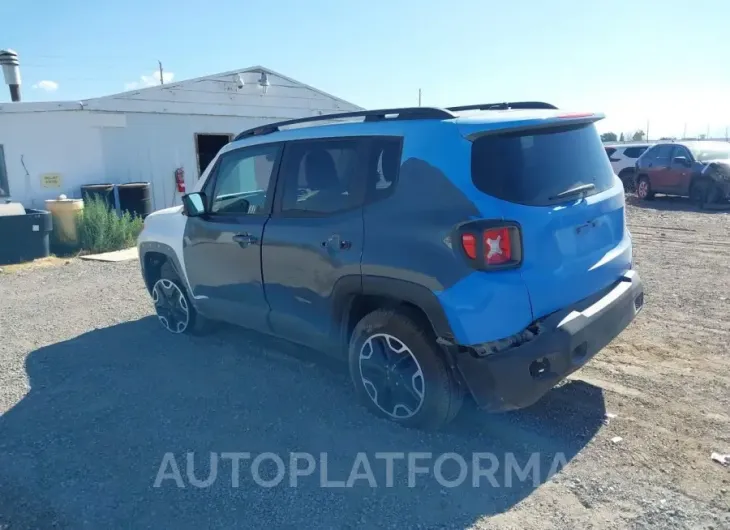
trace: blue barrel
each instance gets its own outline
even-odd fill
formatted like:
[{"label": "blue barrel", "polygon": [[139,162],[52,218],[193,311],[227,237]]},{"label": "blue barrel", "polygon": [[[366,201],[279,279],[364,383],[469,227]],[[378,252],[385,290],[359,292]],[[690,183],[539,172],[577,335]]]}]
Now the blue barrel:
[{"label": "blue barrel", "polygon": [[49,245],[49,236],[53,226],[50,212],[42,210],[26,209],[24,215],[0,215],[0,265],[19,263],[49,256],[50,252]]}]

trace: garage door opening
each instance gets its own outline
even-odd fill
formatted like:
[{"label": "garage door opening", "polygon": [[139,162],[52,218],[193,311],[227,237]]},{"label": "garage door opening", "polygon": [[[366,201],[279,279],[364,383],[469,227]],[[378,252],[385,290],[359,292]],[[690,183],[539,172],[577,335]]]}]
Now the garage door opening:
[{"label": "garage door opening", "polygon": [[231,141],[233,135],[229,134],[195,134],[196,151],[198,162],[198,176],[202,175],[205,170],[221,148]]}]

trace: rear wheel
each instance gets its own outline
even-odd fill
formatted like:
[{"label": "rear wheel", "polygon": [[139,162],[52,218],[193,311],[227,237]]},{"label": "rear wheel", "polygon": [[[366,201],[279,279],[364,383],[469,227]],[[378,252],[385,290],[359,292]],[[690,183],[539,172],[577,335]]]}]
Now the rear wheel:
[{"label": "rear wheel", "polygon": [[652,191],[651,186],[649,179],[645,176],[641,176],[637,181],[637,191],[636,189],[637,197],[641,200],[653,200],[655,196],[654,192]]},{"label": "rear wheel", "polygon": [[619,173],[619,177],[623,184],[625,192],[630,193],[634,192],[636,189],[635,172],[633,168],[626,168]]},{"label": "rear wheel", "polygon": [[169,331],[177,334],[184,333],[197,334],[207,332],[210,328],[210,322],[197,312],[191,303],[183,283],[170,263],[166,261],[160,269],[160,276],[152,286],[152,299],[159,322]]},{"label": "rear wheel", "polygon": [[455,417],[463,401],[463,392],[445,359],[430,330],[418,325],[410,316],[396,310],[376,310],[363,318],[355,327],[349,344],[349,363],[351,376],[359,399],[373,413],[405,426],[435,430],[444,426]]}]

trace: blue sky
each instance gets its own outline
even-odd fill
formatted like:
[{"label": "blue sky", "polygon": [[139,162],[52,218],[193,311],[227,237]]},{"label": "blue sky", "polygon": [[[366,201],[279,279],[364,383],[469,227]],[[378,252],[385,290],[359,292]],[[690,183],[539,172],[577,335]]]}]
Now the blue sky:
[{"label": "blue sky", "polygon": [[[608,115],[601,129],[623,131],[650,126],[650,135],[681,135],[686,124],[688,134],[724,135],[730,119],[730,3],[725,0],[664,1],[514,0],[499,2],[488,0],[220,0],[205,2],[178,0],[3,0],[0,6],[0,48],[13,48],[20,54],[24,101],[80,99],[114,93],[149,81],[161,59],[168,76],[180,80],[260,64],[367,108],[416,105],[419,87],[423,92],[423,104],[442,106],[479,102],[530,99],[549,101],[563,108],[603,111]],[[0,101],[9,100],[3,89]]]}]

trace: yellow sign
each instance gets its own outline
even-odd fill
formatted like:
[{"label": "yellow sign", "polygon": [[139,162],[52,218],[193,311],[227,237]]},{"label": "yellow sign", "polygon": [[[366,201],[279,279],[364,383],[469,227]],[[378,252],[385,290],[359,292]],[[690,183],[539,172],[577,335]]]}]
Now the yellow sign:
[{"label": "yellow sign", "polygon": [[41,180],[41,185],[45,188],[60,188],[62,180],[60,174],[44,174],[40,176]]}]

